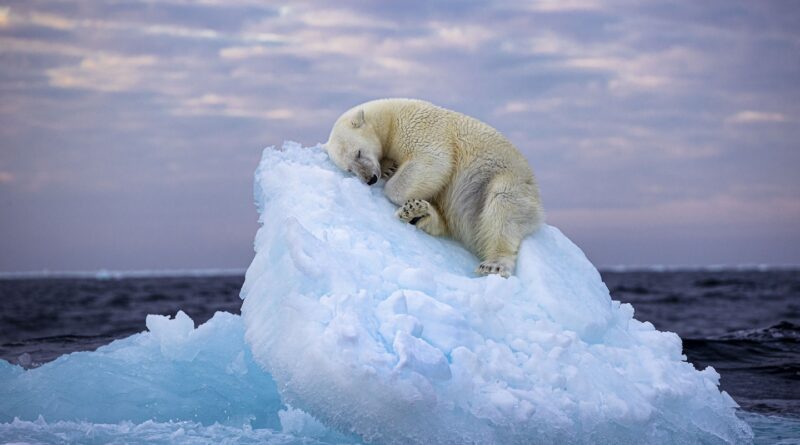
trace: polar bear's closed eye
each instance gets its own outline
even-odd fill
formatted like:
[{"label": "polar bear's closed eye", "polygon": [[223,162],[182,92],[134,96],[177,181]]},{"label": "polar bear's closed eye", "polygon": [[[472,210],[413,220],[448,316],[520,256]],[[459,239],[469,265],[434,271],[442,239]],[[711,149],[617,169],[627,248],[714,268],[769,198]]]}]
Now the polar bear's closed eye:
[{"label": "polar bear's closed eye", "polygon": [[380,163],[381,153],[381,144],[374,129],[366,118],[363,110],[356,110],[342,116],[337,122],[338,131],[333,132],[325,146],[330,158],[340,168],[353,174],[369,185],[375,184],[381,175]]}]

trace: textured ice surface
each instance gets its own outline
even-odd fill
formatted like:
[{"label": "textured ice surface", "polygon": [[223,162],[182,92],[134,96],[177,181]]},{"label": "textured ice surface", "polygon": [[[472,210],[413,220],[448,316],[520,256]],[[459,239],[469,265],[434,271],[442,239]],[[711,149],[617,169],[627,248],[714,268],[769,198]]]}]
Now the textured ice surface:
[{"label": "textured ice surface", "polygon": [[398,220],[380,185],[369,187],[335,168],[320,148],[305,148],[287,142],[282,150],[266,149],[256,175],[255,193],[262,225],[255,238],[256,255],[248,270],[242,293],[246,338],[257,361],[272,374],[285,401],[342,431],[352,431],[378,443],[594,443],[734,443],[751,441],[750,427],[736,417],[734,400],[718,390],[719,376],[712,368],[699,371],[684,360],[680,337],[634,319],[632,306],[612,301],[598,273],[581,251],[555,228],[546,226],[522,244],[516,276],[506,279],[495,276],[479,278],[471,273],[479,261],[456,243],[428,235]]},{"label": "textured ice surface", "polygon": [[218,311],[211,320],[196,328],[187,314],[180,312],[173,318],[151,314],[146,321],[148,331],[119,340],[90,352],[75,352],[28,371],[0,359],[0,442],[41,443],[251,443],[284,444],[348,443],[354,442],[328,429],[304,412],[284,405],[270,376],[255,363],[244,340],[244,327],[240,316]]},{"label": "textured ice surface", "polygon": [[16,419],[8,423],[0,423],[0,443],[35,444],[123,444],[170,445],[231,444],[276,445],[304,445],[327,444],[334,442],[321,442],[311,437],[296,436],[269,429],[254,429],[247,426],[235,427],[220,424],[204,425],[200,423],[187,421],[169,422],[146,421],[138,424],[126,421],[112,424],[77,421],[68,421],[48,422],[41,418],[34,421],[24,421]]},{"label": "textured ice surface", "polygon": [[149,315],[146,322],[149,331],[116,341],[93,352],[78,352],[63,356],[40,367],[27,370],[0,360],[0,421],[7,422],[16,417],[26,420],[34,420],[41,416],[49,422],[78,420],[99,423],[114,423],[124,420],[135,422],[154,421],[190,421],[205,424],[219,423],[229,425],[280,428],[278,412],[283,407],[272,380],[253,360],[243,340],[243,325],[239,316],[219,311],[211,320],[195,329],[193,321],[181,311],[173,320],[165,316]]}]

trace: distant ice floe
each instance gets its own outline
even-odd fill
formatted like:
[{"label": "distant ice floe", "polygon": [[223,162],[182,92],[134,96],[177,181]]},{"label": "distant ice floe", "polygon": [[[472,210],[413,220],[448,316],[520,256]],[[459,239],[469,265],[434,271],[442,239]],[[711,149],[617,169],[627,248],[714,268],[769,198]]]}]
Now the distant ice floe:
[{"label": "distant ice floe", "polygon": [[156,278],[179,277],[208,277],[241,275],[245,273],[245,269],[217,269],[177,269],[155,270],[110,270],[102,269],[94,271],[53,271],[49,270],[14,272],[0,272],[0,279],[32,279],[65,278],[94,279],[102,280],[136,278]]},{"label": "distant ice floe", "polygon": [[632,306],[613,301],[599,274],[581,251],[554,227],[546,226],[522,244],[516,276],[506,279],[494,276],[480,278],[473,275],[477,259],[452,240],[432,237],[394,218],[394,206],[384,198],[381,186],[368,187],[334,167],[320,147],[304,148],[289,142],[280,149],[266,149],[256,175],[255,193],[262,226],[255,239],[256,256],[247,272],[242,294],[246,337],[256,361],[272,374],[283,400],[311,414],[333,429],[355,432],[368,441],[380,443],[460,444],[467,443],[527,444],[532,443],[738,443],[752,440],[750,427],[735,415],[736,402],[718,389],[719,375],[711,367],[700,371],[685,361],[679,336],[635,320]]}]

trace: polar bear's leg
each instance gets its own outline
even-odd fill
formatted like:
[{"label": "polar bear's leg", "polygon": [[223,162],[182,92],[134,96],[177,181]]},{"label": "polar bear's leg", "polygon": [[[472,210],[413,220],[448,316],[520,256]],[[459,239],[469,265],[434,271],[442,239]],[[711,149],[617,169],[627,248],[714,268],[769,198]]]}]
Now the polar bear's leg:
[{"label": "polar bear's leg", "polygon": [[534,185],[520,184],[519,179],[512,176],[499,175],[492,179],[487,191],[484,204],[478,222],[479,253],[483,261],[475,271],[480,274],[497,274],[507,277],[514,273],[518,251],[522,239],[533,231],[538,223],[538,209],[530,197],[535,195],[528,188]]},{"label": "polar bear's leg", "polygon": [[447,234],[447,227],[441,215],[434,205],[425,200],[417,199],[412,199],[407,201],[404,205],[397,210],[396,214],[400,219],[418,227],[428,233],[434,236],[443,236]]},{"label": "polar bear's leg", "polygon": [[387,181],[384,188],[384,192],[391,202],[399,206],[403,205],[408,201],[414,199],[433,199],[449,181],[452,164],[448,155],[435,156],[422,154],[417,154],[414,158],[406,161],[401,164]]}]

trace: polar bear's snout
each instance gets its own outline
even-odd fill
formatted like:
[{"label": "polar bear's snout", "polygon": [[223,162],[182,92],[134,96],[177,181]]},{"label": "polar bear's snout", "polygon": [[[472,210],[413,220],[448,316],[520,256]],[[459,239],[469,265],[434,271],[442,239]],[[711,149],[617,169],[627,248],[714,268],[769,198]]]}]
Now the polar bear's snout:
[{"label": "polar bear's snout", "polygon": [[357,159],[350,170],[365,183],[370,186],[374,184],[378,181],[380,173],[379,167],[371,161],[362,157],[361,159]]}]

